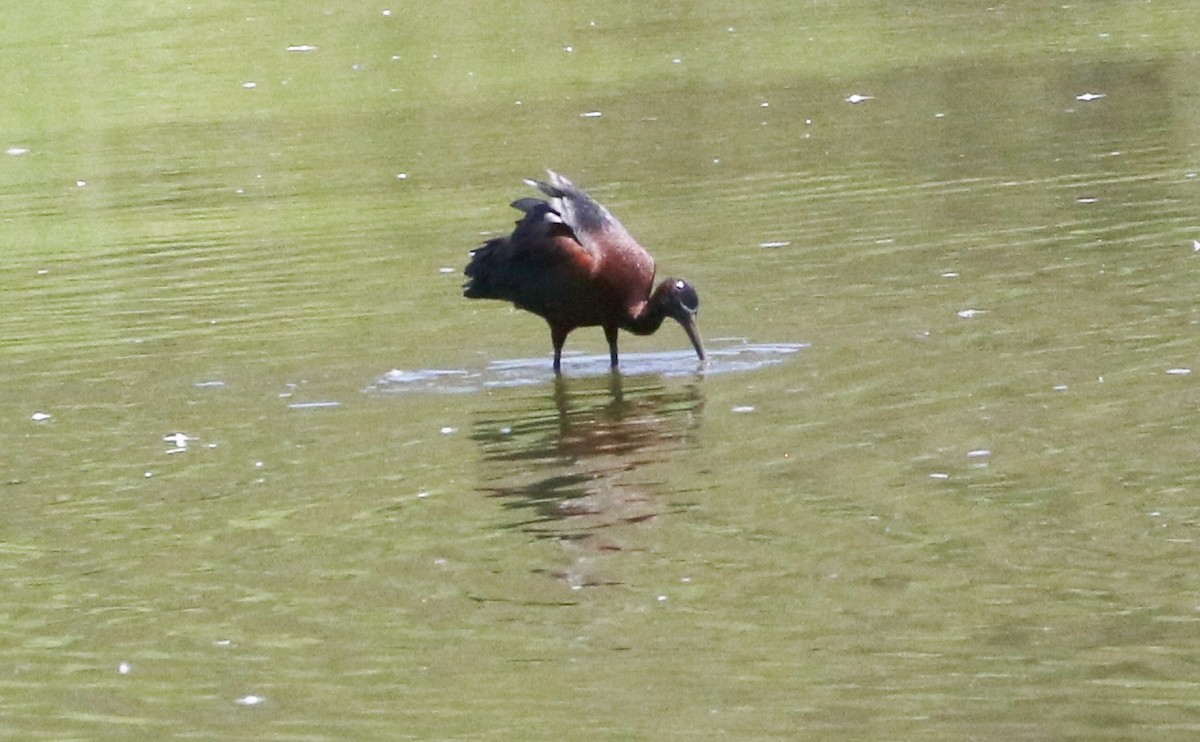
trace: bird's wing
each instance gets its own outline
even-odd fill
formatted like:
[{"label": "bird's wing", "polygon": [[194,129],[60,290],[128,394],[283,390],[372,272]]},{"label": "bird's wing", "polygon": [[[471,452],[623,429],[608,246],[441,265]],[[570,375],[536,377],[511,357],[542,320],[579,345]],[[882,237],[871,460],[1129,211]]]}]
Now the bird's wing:
[{"label": "bird's wing", "polygon": [[[551,170],[548,171],[549,182],[526,180],[527,184],[537,188],[550,197],[549,205],[551,210],[560,217],[562,223],[571,229],[584,249],[594,252],[596,244],[603,241],[618,242],[633,241],[621,223],[603,206],[566,178]],[[523,199],[517,203],[537,200],[533,199]]]},{"label": "bird's wing", "polygon": [[589,242],[583,238],[559,210],[555,208],[556,203],[534,198],[522,198],[512,203],[513,207],[523,212],[524,216],[518,221],[510,239],[514,258],[524,262],[547,265],[569,262],[590,273],[598,255]]}]

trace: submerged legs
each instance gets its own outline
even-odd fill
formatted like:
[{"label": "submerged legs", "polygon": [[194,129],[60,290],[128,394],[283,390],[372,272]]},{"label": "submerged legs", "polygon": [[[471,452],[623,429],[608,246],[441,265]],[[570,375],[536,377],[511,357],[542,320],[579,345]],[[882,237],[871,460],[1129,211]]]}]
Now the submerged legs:
[{"label": "submerged legs", "polygon": [[569,330],[558,326],[551,325],[551,337],[554,350],[553,369],[556,375],[561,375],[561,354],[563,346]]},{"label": "submerged legs", "polygon": [[617,345],[618,331],[617,327],[606,327],[604,329],[605,336],[609,346],[611,367],[616,370],[618,364],[618,349]]},{"label": "submerged legs", "polygon": [[[567,336],[572,328],[565,328],[551,324],[551,338],[554,350],[553,368],[556,374],[561,375],[561,354]],[[618,327],[603,327],[605,336],[609,346],[611,368],[615,370],[618,366]]]}]

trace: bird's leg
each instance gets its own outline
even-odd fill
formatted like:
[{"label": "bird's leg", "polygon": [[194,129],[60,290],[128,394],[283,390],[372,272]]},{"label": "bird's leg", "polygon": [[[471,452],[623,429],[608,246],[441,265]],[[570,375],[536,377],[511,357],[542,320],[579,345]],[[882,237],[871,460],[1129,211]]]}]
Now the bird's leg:
[{"label": "bird's leg", "polygon": [[551,335],[554,352],[553,368],[556,375],[561,375],[561,354],[563,346],[569,330],[563,328],[559,326],[551,325]]},{"label": "bird's leg", "polygon": [[618,334],[618,328],[615,326],[604,326],[605,336],[609,346],[611,367],[616,370],[618,364],[618,348],[617,344]]}]

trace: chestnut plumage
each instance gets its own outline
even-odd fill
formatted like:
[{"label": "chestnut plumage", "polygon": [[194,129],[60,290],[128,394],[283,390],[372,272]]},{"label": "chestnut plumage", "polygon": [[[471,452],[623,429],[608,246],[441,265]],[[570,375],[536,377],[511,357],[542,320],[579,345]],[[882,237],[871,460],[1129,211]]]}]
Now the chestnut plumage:
[{"label": "chestnut plumage", "polygon": [[681,324],[702,362],[706,355],[695,323],[700,303],[695,289],[683,279],[668,278],[654,287],[655,261],[608,210],[566,178],[550,170],[548,182],[525,181],[543,192],[549,199],[521,198],[511,205],[523,213],[511,235],[492,239],[473,251],[465,270],[464,297],[506,300],[547,320],[554,349],[554,371],[561,373],[561,351],[567,335],[578,327],[601,326],[608,342],[612,368],[618,367],[618,330],[644,335],[654,333],[668,316]]}]

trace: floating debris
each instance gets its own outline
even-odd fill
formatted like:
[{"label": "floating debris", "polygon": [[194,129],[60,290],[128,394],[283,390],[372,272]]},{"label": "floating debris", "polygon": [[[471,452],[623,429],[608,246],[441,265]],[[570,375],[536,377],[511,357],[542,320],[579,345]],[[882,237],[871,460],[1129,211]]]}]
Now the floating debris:
[{"label": "floating debris", "polygon": [[49,420],[53,417],[51,414],[42,412],[36,412],[31,416],[31,420],[35,422],[44,422]]},{"label": "floating debris", "polygon": [[1075,99],[1079,101],[1088,102],[1100,99],[1105,98],[1107,94],[1101,93],[1088,93],[1077,95]]},{"label": "floating debris", "polygon": [[770,241],[762,242],[758,245],[762,248],[778,248],[783,247],[790,246],[791,242],[787,241],[779,240],[781,241]]},{"label": "floating debris", "polygon": [[1100,202],[1098,197],[1078,197],[1076,200],[1077,203],[1084,204],[1090,204]]},{"label": "floating debris", "polygon": [[755,411],[755,407],[750,405],[739,405],[731,408],[731,411],[735,413],[749,413]]},{"label": "floating debris", "polygon": [[6,149],[6,154],[10,156],[21,156],[26,154],[30,152],[30,149],[26,147],[22,147],[14,146]]},{"label": "floating debris", "polygon": [[315,402],[291,403],[288,406],[289,409],[314,409],[333,408],[340,407],[342,403],[335,401],[317,401]]},{"label": "floating debris", "polygon": [[186,449],[189,441],[199,440],[197,438],[189,436],[181,432],[177,432],[163,437],[164,441],[171,443],[178,448]]},{"label": "floating debris", "polygon": [[266,699],[263,697],[251,694],[242,697],[235,700],[235,704],[246,706],[254,706],[263,703]]},{"label": "floating debris", "polygon": [[975,309],[965,309],[956,313],[959,318],[970,319],[987,312],[987,310]]},{"label": "floating debris", "polygon": [[598,118],[603,116],[602,111],[590,111],[579,114],[581,118]]},{"label": "floating debris", "polygon": [[966,456],[969,458],[977,458],[988,457],[992,453],[990,449],[976,449],[967,452]]},{"label": "floating debris", "polygon": [[940,472],[934,472],[929,475],[929,479],[940,480],[947,480],[951,477],[948,473]]},{"label": "floating debris", "polygon": [[197,388],[222,388],[226,386],[225,382],[221,380],[209,380],[205,381],[197,382],[193,385]]},{"label": "floating debris", "polygon": [[844,101],[853,104],[858,104],[869,100],[873,100],[875,96],[865,95],[856,93],[848,96]]},{"label": "floating debris", "polygon": [[253,82],[246,82],[241,85],[245,89],[253,89],[257,87],[257,83]]},{"label": "floating debris", "polygon": [[1200,240],[1195,240],[1195,238],[1192,242],[1193,252],[1200,252]]},{"label": "floating debris", "polygon": [[1191,374],[1191,368],[1186,368],[1181,367],[1177,368],[1166,369],[1166,373],[1169,375],[1180,376],[1185,376]]},{"label": "floating debris", "polygon": [[315,51],[319,48],[315,45],[305,44],[295,45],[287,47],[286,51],[291,52],[298,52],[302,53]]}]

